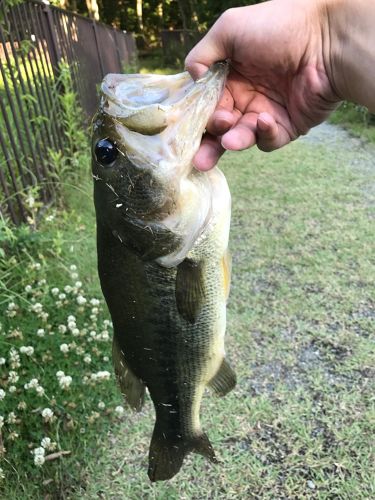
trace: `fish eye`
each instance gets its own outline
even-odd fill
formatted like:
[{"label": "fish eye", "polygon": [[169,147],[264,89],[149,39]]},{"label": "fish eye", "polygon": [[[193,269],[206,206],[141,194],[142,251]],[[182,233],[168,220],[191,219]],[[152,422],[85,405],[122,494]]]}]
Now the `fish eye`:
[{"label": "fish eye", "polygon": [[95,147],[95,154],[97,161],[103,165],[108,166],[114,162],[117,157],[118,153],[117,147],[116,147],[115,143],[110,140],[106,138],[98,141]]}]

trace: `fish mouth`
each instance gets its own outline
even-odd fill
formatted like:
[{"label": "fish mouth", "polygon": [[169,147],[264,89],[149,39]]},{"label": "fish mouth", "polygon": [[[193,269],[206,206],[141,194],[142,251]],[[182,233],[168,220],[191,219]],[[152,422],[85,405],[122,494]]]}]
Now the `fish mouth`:
[{"label": "fish mouth", "polygon": [[102,93],[101,110],[113,120],[117,135],[120,139],[119,149],[128,156],[134,165],[141,167],[157,167],[162,170],[174,168],[181,174],[183,169],[187,172],[192,168],[191,161],[198,148],[207,123],[219,100],[223,90],[229,65],[223,61],[215,64],[201,78],[194,82],[187,71],[176,75],[128,75],[110,74],[106,76],[102,84]]}]

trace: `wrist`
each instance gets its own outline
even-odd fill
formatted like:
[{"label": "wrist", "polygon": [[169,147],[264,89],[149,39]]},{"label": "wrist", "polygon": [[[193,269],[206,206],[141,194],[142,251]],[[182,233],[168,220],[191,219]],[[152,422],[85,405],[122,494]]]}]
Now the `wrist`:
[{"label": "wrist", "polygon": [[322,4],[322,14],[323,58],[327,74],[333,90],[341,100],[349,100],[368,107],[374,110],[375,105],[374,98],[375,64],[374,50],[375,42],[375,2],[371,0],[324,0]]}]

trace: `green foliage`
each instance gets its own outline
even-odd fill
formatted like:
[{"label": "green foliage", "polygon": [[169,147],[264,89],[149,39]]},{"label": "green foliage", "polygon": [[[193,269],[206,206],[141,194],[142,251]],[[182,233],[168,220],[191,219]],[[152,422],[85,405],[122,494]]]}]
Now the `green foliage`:
[{"label": "green foliage", "polygon": [[[28,200],[31,192],[35,202],[31,207],[28,203],[23,203],[28,215],[28,222],[35,226],[37,221],[37,208],[43,208],[40,202],[43,189],[46,183],[52,185],[57,197],[57,202],[62,204],[62,198],[58,196],[61,191],[61,182],[75,182],[81,168],[86,167],[87,162],[82,160],[82,151],[88,151],[87,131],[82,128],[82,119],[83,113],[73,86],[71,74],[72,68],[64,61],[60,62],[57,80],[50,78],[47,84],[51,93],[52,107],[49,103],[42,105],[35,96],[43,95],[45,82],[39,78],[31,78],[35,74],[43,73],[42,67],[47,62],[39,60],[19,59],[17,64],[13,58],[6,67],[6,81],[2,80],[0,90],[4,97],[4,105],[8,123],[7,127],[4,119],[0,123],[0,128],[5,141],[5,147],[9,157],[4,157],[3,148],[0,152],[0,165],[12,197],[18,194],[22,203]],[[63,151],[51,148],[46,136],[59,133],[63,134]],[[48,173],[41,181],[38,177],[35,168],[40,160]],[[0,205],[6,205],[5,193],[0,189]],[[36,163],[31,153],[40,149],[42,158],[37,157]],[[30,50],[22,42],[19,51]],[[17,150],[17,156],[12,156],[13,149],[12,140]],[[20,99],[16,97],[15,86],[20,94]],[[7,93],[5,87],[6,83],[8,88]],[[14,104],[12,109],[10,101]]]},{"label": "green foliage", "polygon": [[368,109],[363,106],[358,105],[348,102],[343,102],[339,108],[332,114],[329,120],[332,123],[338,124],[344,127],[352,133],[357,136],[375,143],[375,114],[368,111]]},{"label": "green foliage", "polygon": [[[143,14],[143,21],[144,29],[142,33],[146,38],[148,43],[154,43],[158,41],[160,30],[165,29],[180,29],[184,28],[184,17],[187,28],[196,29],[203,31],[209,28],[224,11],[229,8],[259,3],[263,0],[204,0],[200,1],[192,0],[142,0]],[[135,0],[100,0],[99,5],[100,17],[103,22],[131,32],[140,33]],[[87,15],[87,8],[84,2],[78,2],[77,8],[79,12]]]},{"label": "green foliage", "polygon": [[[120,411],[115,408],[123,403],[113,378],[110,356],[111,325],[101,296],[96,273],[96,257],[92,203],[90,193],[91,185],[83,175],[76,185],[65,186],[63,195],[69,204],[69,211],[52,209],[45,212],[40,228],[37,232],[29,226],[13,227],[0,218],[0,417],[0,456],[0,498],[39,498],[41,489],[53,498],[79,484],[82,459],[94,454],[96,437],[104,426],[110,427],[119,419]],[[51,440],[44,453],[45,463],[33,453],[45,437]],[[43,416],[45,407],[53,412],[51,420]],[[60,371],[64,372],[64,379],[56,375]]]},{"label": "green foliage", "polygon": [[62,185],[66,182],[76,182],[82,174],[82,169],[86,168],[89,163],[87,155],[89,154],[88,131],[83,128],[83,111],[79,104],[77,94],[74,90],[71,73],[73,67],[64,61],[60,61],[59,66],[59,76],[55,84],[55,97],[58,101],[59,105],[59,112],[57,118],[64,135],[64,151],[49,150],[51,162],[54,166],[52,173],[56,189],[61,191]]}]

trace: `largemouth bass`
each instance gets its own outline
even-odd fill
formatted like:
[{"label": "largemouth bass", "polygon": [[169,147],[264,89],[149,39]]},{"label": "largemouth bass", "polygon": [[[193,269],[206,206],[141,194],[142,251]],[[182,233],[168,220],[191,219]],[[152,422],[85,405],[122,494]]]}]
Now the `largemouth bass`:
[{"label": "largemouth bass", "polygon": [[217,63],[197,83],[186,73],[170,76],[144,75],[107,75],[102,85],[102,102],[93,122],[93,171],[97,229],[98,266],[101,285],[114,324],[113,357],[115,371],[122,392],[130,405],[137,410],[141,409],[147,387],[155,407],[156,420],[149,453],[149,476],[152,481],[169,479],[178,472],[187,453],[196,451],[215,463],[215,453],[206,434],[201,429],[199,413],[203,393],[207,386],[219,395],[226,395],[236,384],[235,374],[225,360],[224,337],[226,322],[226,308],[230,279],[230,261],[227,248],[230,222],[230,193],[224,176],[217,168],[204,173],[193,169],[192,158],[197,150],[208,119],[215,107],[222,92],[227,70],[225,63]]}]

